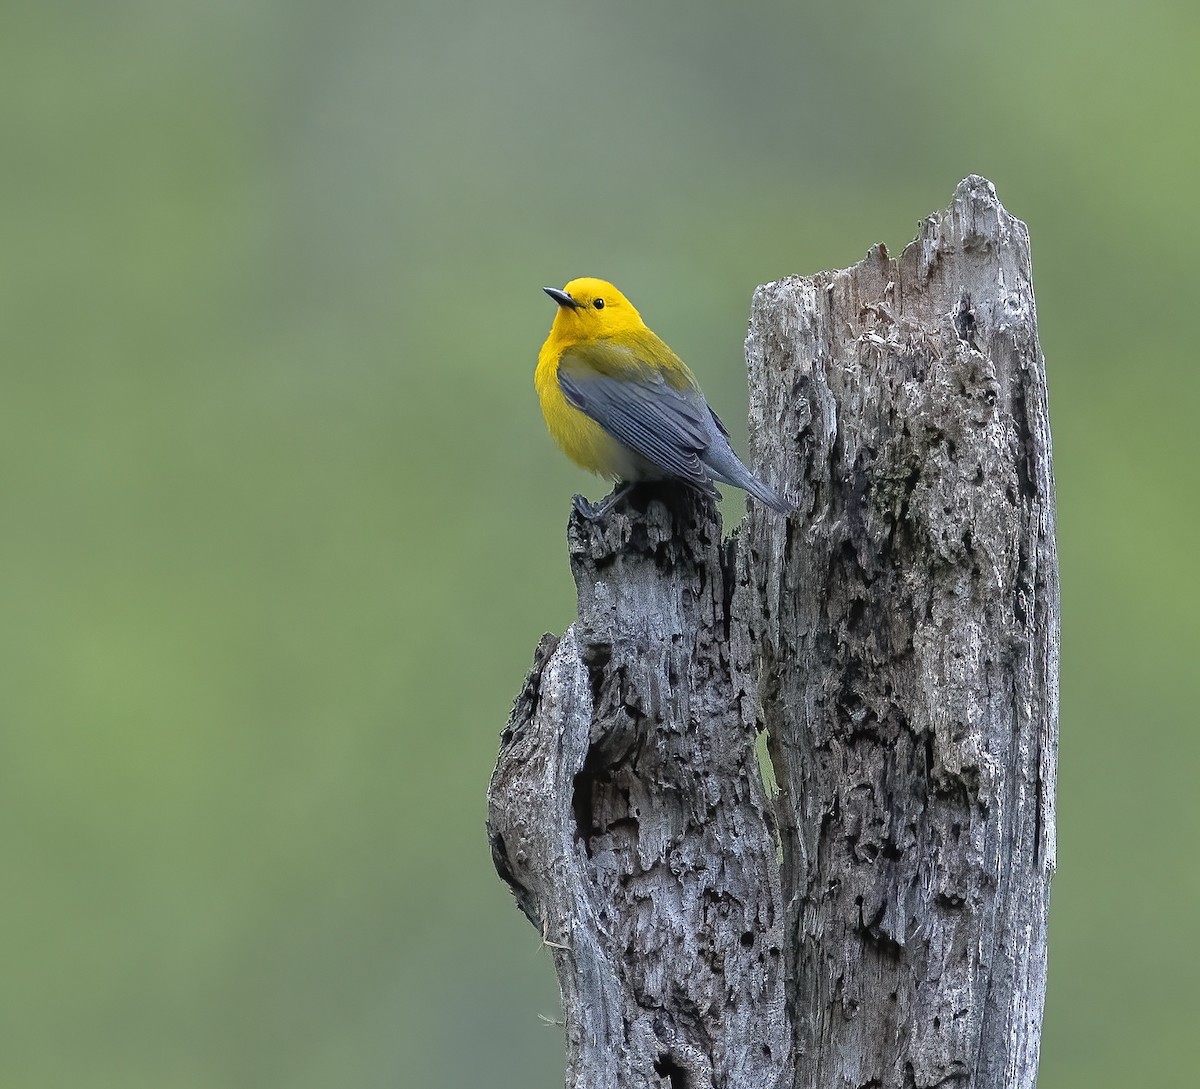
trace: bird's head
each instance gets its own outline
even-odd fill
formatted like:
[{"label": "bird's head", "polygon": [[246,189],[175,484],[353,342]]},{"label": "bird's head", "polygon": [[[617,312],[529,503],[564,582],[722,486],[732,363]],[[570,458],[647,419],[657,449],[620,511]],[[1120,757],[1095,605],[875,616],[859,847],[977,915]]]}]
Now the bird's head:
[{"label": "bird's head", "polygon": [[644,324],[638,312],[619,290],[610,283],[596,278],[585,277],[572,280],[562,289],[546,287],[545,291],[558,305],[551,333],[565,339],[580,339],[611,336],[627,331],[643,329]]}]

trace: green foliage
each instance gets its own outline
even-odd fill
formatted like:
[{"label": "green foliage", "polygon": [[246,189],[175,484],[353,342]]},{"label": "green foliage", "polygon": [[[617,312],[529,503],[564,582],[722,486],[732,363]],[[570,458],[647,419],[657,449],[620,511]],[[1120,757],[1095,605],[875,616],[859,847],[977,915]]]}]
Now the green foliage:
[{"label": "green foliage", "polygon": [[553,315],[540,287],[586,273],[613,279],[692,367],[744,450],[742,340],[753,286],[780,275],[854,263],[875,240],[901,246],[968,172],[984,172],[1031,229],[1056,443],[1064,612],[1060,858],[1042,1082],[1048,1087],[1189,1086],[1200,991],[1194,933],[1200,884],[1189,862],[1198,821],[1194,719],[1196,472],[1192,419],[1198,388],[1189,318],[1192,250],[1197,242],[1195,4],[829,5],[610,4],[159,3],[21,5],[4,12],[0,54],[5,143],[0,265],[4,530],[0,538],[0,848],[4,862],[0,1083],[28,1088],[196,1089],[560,1084],[560,1036],[534,1016],[558,1012],[551,965],[489,869],[482,798],[501,727],[541,631],[563,629],[574,609],[562,538],[571,491],[602,492],[550,446],[532,392],[533,359]]}]

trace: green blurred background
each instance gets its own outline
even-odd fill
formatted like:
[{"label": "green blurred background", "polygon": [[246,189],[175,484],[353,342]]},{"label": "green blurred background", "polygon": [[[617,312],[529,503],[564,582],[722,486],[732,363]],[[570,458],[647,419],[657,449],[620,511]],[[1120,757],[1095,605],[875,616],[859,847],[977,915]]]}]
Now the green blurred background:
[{"label": "green blurred background", "polygon": [[150,2],[50,3],[0,8],[0,434],[3,528],[0,538],[0,1085],[23,1089],[227,1089],[547,1087],[561,1084],[561,1038],[552,965],[490,869],[482,801],[500,731],[540,633],[568,625],[575,607],[562,536],[571,492],[603,493],[551,447],[531,387],[534,356],[553,314],[540,288],[586,273],[614,279],[694,368],[727,422],[745,418],[743,339],[752,288],[777,276],[853,264],[876,240],[898,249],[969,171],[984,173],[1031,230],[1055,441],[1064,614],[1060,831],[1042,1081],[1044,1087],[1193,1086],[1200,996],[1196,677],[1195,254],[1199,11],[1195,3],[631,3]]}]

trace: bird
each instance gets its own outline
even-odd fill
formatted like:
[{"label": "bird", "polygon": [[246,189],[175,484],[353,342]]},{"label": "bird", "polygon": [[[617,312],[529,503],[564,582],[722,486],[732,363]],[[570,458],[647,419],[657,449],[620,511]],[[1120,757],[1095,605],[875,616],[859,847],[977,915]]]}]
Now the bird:
[{"label": "bird", "polygon": [[550,435],[569,458],[584,469],[620,482],[610,497],[595,505],[576,495],[575,508],[592,522],[603,517],[639,481],[677,480],[716,500],[715,481],[743,489],[773,510],[788,515],[795,506],[754,475],[737,457],[730,445],[726,428],[709,406],[692,371],[643,321],[638,311],[614,285],[601,279],[586,277],[571,280],[562,288],[546,287],[542,290],[558,305],[549,335],[539,353],[534,383]]}]

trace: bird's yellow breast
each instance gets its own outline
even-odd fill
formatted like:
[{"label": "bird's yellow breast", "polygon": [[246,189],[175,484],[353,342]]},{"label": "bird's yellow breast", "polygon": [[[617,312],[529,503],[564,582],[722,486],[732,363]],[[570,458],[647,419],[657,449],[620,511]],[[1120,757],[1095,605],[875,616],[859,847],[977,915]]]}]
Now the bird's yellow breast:
[{"label": "bird's yellow breast", "polygon": [[551,336],[542,347],[535,373],[535,384],[544,418],[552,438],[570,459],[587,471],[615,479],[636,479],[641,473],[641,459],[581,411],[568,402],[558,381],[558,366],[563,350]]}]

